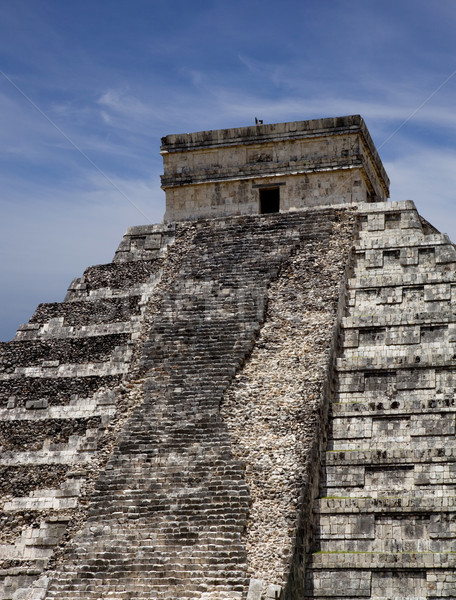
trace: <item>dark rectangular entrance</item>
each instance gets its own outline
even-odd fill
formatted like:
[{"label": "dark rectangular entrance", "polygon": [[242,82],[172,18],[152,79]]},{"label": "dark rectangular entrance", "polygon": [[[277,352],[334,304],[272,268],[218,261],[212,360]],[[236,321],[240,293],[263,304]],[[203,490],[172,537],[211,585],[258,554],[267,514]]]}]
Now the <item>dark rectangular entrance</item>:
[{"label": "dark rectangular entrance", "polygon": [[280,211],[280,187],[274,187],[272,188],[267,188],[259,189],[260,209],[260,214],[275,213]]}]

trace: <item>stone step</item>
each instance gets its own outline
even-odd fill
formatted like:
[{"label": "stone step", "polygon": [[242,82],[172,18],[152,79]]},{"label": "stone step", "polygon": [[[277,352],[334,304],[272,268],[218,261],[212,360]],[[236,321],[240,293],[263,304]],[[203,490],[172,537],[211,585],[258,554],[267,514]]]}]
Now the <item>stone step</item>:
[{"label": "stone step", "polygon": [[[28,590],[33,584],[43,567],[36,564],[32,567],[27,566],[29,561],[23,561],[24,565],[23,569],[0,569],[0,600],[12,600],[22,597],[17,595],[22,593],[22,590]],[[43,596],[36,595],[38,596],[30,596],[30,600],[42,600]],[[36,561],[38,564],[40,561]]]},{"label": "stone step", "polygon": [[371,344],[361,346],[354,348],[345,348],[343,358],[337,360],[337,367],[347,370],[351,366],[355,368],[367,366],[375,368],[391,368],[392,365],[421,365],[429,365],[429,367],[438,366],[447,363],[456,365],[456,345],[452,342],[448,342],[448,335],[442,335],[441,343],[434,341],[428,343],[424,342],[420,343],[416,342],[409,345],[383,345],[380,341],[378,346],[376,347]]},{"label": "stone step", "polygon": [[409,369],[421,370],[422,371],[445,367],[456,367],[456,353],[451,347],[442,349],[441,351],[437,348],[422,353],[420,348],[406,347],[392,347],[376,355],[371,352],[365,354],[361,351],[358,356],[354,355],[347,358],[338,358],[336,362],[337,371],[341,372],[361,370],[389,370],[396,369],[400,370]]},{"label": "stone step", "polygon": [[[385,497],[388,493],[393,498],[399,499],[408,498],[412,499],[434,494],[440,497],[447,497],[451,492],[454,487],[454,483],[444,484],[436,483],[416,486],[414,478],[408,476],[404,468],[397,482],[395,479],[400,469],[398,468],[387,472],[382,473],[382,478],[377,471],[375,482],[371,485],[371,478],[365,483],[360,483],[357,487],[352,481],[346,486],[341,485],[336,487],[325,486],[323,481],[322,484],[321,493],[332,498],[347,497],[351,497],[355,499],[370,498],[374,500]],[[391,479],[388,484],[388,477]]]},{"label": "stone step", "polygon": [[343,329],[342,346],[345,359],[360,353],[368,356],[375,350],[379,350],[382,346],[387,347],[393,352],[398,353],[403,346],[410,346],[409,351],[415,351],[419,344],[425,353],[438,348],[438,344],[449,347],[456,341],[456,323],[448,323],[430,325],[424,324],[419,325],[385,326],[374,326],[362,328]]},{"label": "stone step", "polygon": [[176,228],[175,224],[169,224],[165,225],[156,225],[129,227],[120,244],[115,254],[113,261],[114,263],[135,261],[142,260],[151,260],[164,254],[168,246],[174,243],[175,239]]},{"label": "stone step", "polygon": [[65,406],[77,401],[86,402],[96,393],[100,403],[106,402],[111,404],[108,390],[116,387],[120,384],[122,376],[118,375],[95,376],[90,375],[85,377],[14,377],[7,379],[0,379],[0,406],[4,407],[9,406],[10,408],[1,408],[7,411],[12,409],[25,408],[33,413],[36,408],[39,412],[45,408]]},{"label": "stone step", "polygon": [[[407,442],[407,447],[415,443],[426,446],[426,438],[422,439],[424,435],[432,445],[442,447],[442,436],[454,436],[456,431],[455,426],[455,412],[448,412],[441,414],[422,414],[405,413],[401,415],[388,415],[372,417],[351,416],[347,417],[332,417],[330,437],[333,445],[337,445],[349,443],[365,446],[368,444],[372,450],[371,444],[395,443],[399,446]],[[443,445],[449,443],[444,441]]]},{"label": "stone step", "polygon": [[[407,293],[400,294],[395,298],[398,300],[397,304],[388,305],[378,302],[377,290],[368,290],[361,292],[367,299],[352,294],[347,300],[347,317],[352,325],[347,326],[347,330],[360,328],[397,326],[401,324],[407,325],[419,325],[438,326],[444,323],[452,323],[454,319],[454,299],[436,301],[418,302],[411,301]],[[392,309],[399,304],[401,311]]]},{"label": "stone step", "polygon": [[80,446],[84,444],[85,438],[79,438],[73,442],[71,440],[66,446],[63,450],[47,450],[45,447],[42,451],[19,452],[5,452],[0,455],[0,466],[21,466],[44,465],[71,465],[77,463],[85,463],[93,458],[96,447],[92,450],[84,451],[80,451]]},{"label": "stone step", "polygon": [[131,354],[129,347],[125,347],[118,346],[112,359],[98,363],[67,364],[59,365],[51,364],[41,367],[19,367],[11,374],[0,374],[0,382],[6,382],[17,377],[38,378],[47,378],[52,377],[61,379],[66,378],[105,377],[123,375],[128,373]]},{"label": "stone step", "polygon": [[370,269],[374,270],[382,268],[405,267],[403,268],[418,266],[424,259],[425,263],[431,256],[437,264],[453,264],[456,260],[456,252],[453,245],[445,236],[440,235],[418,236],[406,236],[409,240],[408,244],[403,240],[392,236],[378,237],[372,235],[367,237],[364,233],[360,238],[355,254],[355,265],[357,270]]},{"label": "stone step", "polygon": [[132,319],[132,321],[126,322],[108,323],[100,325],[89,325],[78,327],[68,326],[64,326],[62,320],[39,327],[32,325],[21,326],[12,341],[21,341],[67,339],[85,339],[91,337],[122,334],[127,334],[129,338],[134,339],[139,335],[140,327],[139,319]]},{"label": "stone step", "polygon": [[[411,533],[409,538],[401,538],[401,525],[411,532],[416,531],[417,535],[426,528],[419,522],[421,518],[412,520],[408,519],[405,524],[403,519],[396,519],[384,518],[390,523],[384,524],[375,523],[376,537],[369,539],[369,534],[363,534],[359,530],[368,529],[367,525],[362,525],[357,529],[354,525],[351,529],[347,523],[329,528],[321,527],[320,536],[317,542],[321,552],[356,553],[365,553],[369,552],[376,553],[441,553],[456,554],[456,539],[425,539],[418,537]],[[385,536],[394,535],[394,540]],[[339,535],[334,531],[340,531]]]},{"label": "stone step", "polygon": [[147,283],[156,276],[163,262],[159,260],[139,260],[141,261],[129,262],[111,263],[93,266],[85,270],[82,277],[74,280],[69,287],[69,291],[73,290],[83,292],[88,296],[97,289],[106,288],[117,290],[128,290],[135,286]]},{"label": "stone step", "polygon": [[130,296],[125,297],[104,299],[100,299],[92,302],[82,301],[40,304],[30,320],[28,324],[38,324],[42,325],[58,319],[63,319],[64,326],[72,326],[78,328],[85,325],[125,322],[132,317],[140,314],[141,306],[141,296]]},{"label": "stone step", "polygon": [[[387,315],[391,317],[394,312],[394,306],[401,304],[413,312],[408,313],[409,321],[414,323],[414,315],[428,312],[432,313],[438,311],[439,306],[447,309],[452,307],[451,301],[455,299],[456,289],[453,279],[447,282],[441,279],[427,283],[412,283],[408,285],[403,284],[403,278],[398,284],[365,286],[350,286],[347,297],[347,303],[351,312],[348,316],[352,314],[360,317],[364,313],[369,315],[373,311],[381,315]],[[379,280],[383,281],[382,275],[378,275]],[[396,313],[395,318],[399,318]]]},{"label": "stone step", "polygon": [[406,552],[402,553],[392,552],[359,552],[355,553],[347,552],[323,552],[312,554],[311,561],[312,569],[389,569],[394,568],[395,570],[408,569],[456,569],[456,552],[439,553],[427,552]]},{"label": "stone step", "polygon": [[314,512],[321,515],[352,514],[358,515],[363,514],[396,514],[400,515],[417,514],[430,514],[434,513],[439,515],[456,512],[456,496],[450,493],[446,496],[427,495],[407,496],[399,497],[395,496],[386,496],[373,498],[365,497],[327,497],[319,498],[315,503]]},{"label": "stone step", "polygon": [[414,495],[434,493],[438,495],[446,496],[454,485],[456,480],[456,476],[452,465],[428,463],[419,465],[397,464],[375,467],[354,465],[331,467],[326,467],[325,475],[322,481],[322,493],[331,496],[345,496],[350,495],[357,496],[382,497],[388,494],[400,496],[410,494]]},{"label": "stone step", "polygon": [[331,404],[333,418],[362,418],[388,416],[396,416],[427,415],[431,418],[447,418],[443,416],[456,413],[456,400],[451,396],[441,394],[437,395],[434,389],[430,390],[408,390],[402,393],[396,392],[393,398],[387,398],[384,392],[366,392],[362,395],[355,393],[338,393],[336,401]]},{"label": "stone step", "polygon": [[56,419],[46,418],[21,420],[17,419],[0,422],[0,447],[3,456],[6,452],[36,451],[42,449],[44,444],[48,450],[68,444],[70,439],[74,440],[83,437],[97,435],[101,432],[101,416],[91,415],[85,418],[72,418]]},{"label": "stone step", "polygon": [[420,399],[424,402],[432,402],[431,393],[436,394],[435,402],[438,403],[442,399],[451,403],[456,372],[455,365],[443,365],[432,368],[423,367],[419,362],[413,368],[409,365],[398,365],[388,369],[365,368],[358,370],[339,371],[337,374],[338,388],[337,398],[353,394],[352,399],[364,398],[370,402],[401,402],[406,395],[413,399]]},{"label": "stone step", "polygon": [[366,450],[370,452],[381,452],[385,447],[385,445],[391,445],[395,444],[405,446],[411,450],[415,450],[437,448],[442,448],[446,447],[454,442],[454,434],[440,434],[429,436],[425,434],[415,438],[399,433],[388,432],[381,435],[363,438],[358,441],[353,441],[341,439],[330,439],[328,443],[328,450],[334,452],[356,451],[360,449]]},{"label": "stone step", "polygon": [[66,528],[66,523],[49,523],[43,522],[39,528],[30,527],[23,529],[19,538],[12,544],[0,543],[0,561],[4,560],[35,561],[42,561],[50,558],[53,552],[54,547],[60,540]]},{"label": "stone step", "polygon": [[160,272],[157,275],[150,279],[148,283],[135,285],[125,289],[119,289],[107,287],[102,287],[91,290],[88,294],[83,285],[81,290],[75,283],[75,288],[70,288],[65,298],[65,303],[80,302],[94,302],[102,300],[117,299],[124,299],[131,296],[134,297],[140,296],[144,298],[149,297],[157,285],[160,279]]},{"label": "stone step", "polygon": [[[373,278],[384,277],[388,279],[403,276],[406,280],[431,267],[442,269],[454,268],[456,260],[456,253],[452,245],[445,246],[431,246],[408,249],[401,249],[397,248],[368,250],[362,253],[357,253],[355,258],[354,273],[355,288],[358,288],[358,284]],[[366,287],[364,283],[360,287]]]},{"label": "stone step", "polygon": [[452,444],[439,447],[409,449],[408,447],[395,446],[370,450],[362,447],[356,450],[344,451],[327,451],[324,458],[326,466],[359,465],[368,465],[372,466],[381,465],[414,465],[435,463],[440,464],[444,463],[448,465],[452,463],[456,462],[456,444]]},{"label": "stone step", "polygon": [[413,251],[414,248],[439,247],[443,247],[451,253],[449,249],[454,247],[445,234],[434,234],[424,235],[420,230],[412,230],[405,232],[400,229],[390,230],[384,234],[362,230],[359,236],[359,241],[356,248],[357,253],[369,250],[380,251],[398,248]]},{"label": "stone step", "polygon": [[[447,326],[456,322],[456,309],[451,300],[440,301],[436,303],[430,301],[425,303],[423,299],[423,302],[417,303],[413,302],[413,309],[411,314],[409,311],[398,311],[392,307],[387,305],[383,305],[380,312],[377,306],[369,312],[364,306],[350,308],[350,316],[343,317],[342,324],[344,334],[350,334],[351,330],[355,331],[372,328],[411,327],[420,327],[424,325],[438,326],[443,325]],[[435,306],[435,310],[429,310],[431,306]]]},{"label": "stone step", "polygon": [[[75,478],[65,479],[68,470],[61,479],[60,487],[49,488],[37,487],[26,495],[9,498],[3,505],[2,510],[7,514],[14,514],[33,511],[38,514],[43,513],[43,522],[54,521],[58,523],[63,522],[67,522],[70,518],[68,511],[75,508],[78,503],[78,498],[83,484],[85,480],[82,478],[77,479]],[[51,510],[52,517],[47,516]],[[62,511],[64,514],[57,514]]]},{"label": "stone step", "polygon": [[[98,396],[89,400],[70,400],[69,404],[65,405],[48,405],[44,408],[42,399],[32,397],[29,401],[29,408],[24,407],[0,409],[0,423],[7,427],[12,423],[22,424],[33,423],[40,424],[45,426],[50,422],[62,421],[62,426],[65,427],[65,422],[75,420],[97,418],[101,424],[106,424],[113,415],[115,411],[116,396],[108,397],[104,393]],[[41,405],[39,409],[36,406]]]},{"label": "stone step", "polygon": [[[41,493],[43,489],[52,488],[57,488],[64,485],[72,470],[69,464],[48,464],[44,462],[41,464],[13,465],[0,467],[2,478],[0,482],[0,495],[6,499],[11,498],[25,501],[28,496],[32,497],[37,490]],[[4,505],[3,510],[11,510]],[[50,494],[45,494],[47,498]],[[22,510],[21,507],[16,510]]]},{"label": "stone step", "polygon": [[440,513],[431,511],[426,513],[384,513],[340,514],[320,514],[318,532],[315,538],[319,551],[328,552],[455,552],[456,544],[456,526],[454,513]]},{"label": "stone step", "polygon": [[16,372],[23,368],[32,366],[45,367],[56,367],[61,363],[85,363],[89,359],[96,362],[108,361],[115,348],[125,345],[129,338],[127,334],[114,334],[85,339],[73,339],[54,341],[55,340],[9,342],[0,344],[0,362],[2,373],[9,374]]},{"label": "stone step", "polygon": [[318,598],[322,600],[360,600],[360,598],[373,598],[381,600],[434,600],[454,598],[454,593],[456,578],[452,570],[434,569],[422,567],[400,570],[391,565],[389,569],[377,569],[379,570],[334,567],[330,569],[309,569],[307,576],[307,591],[303,597],[308,598]]},{"label": "stone step", "polygon": [[[414,273],[410,269],[397,273],[382,273],[369,275],[369,271],[349,279],[348,284],[351,290],[355,291],[366,290],[384,290],[385,304],[399,303],[402,292],[402,288],[407,288],[426,285],[445,285],[454,284],[454,274],[453,269],[446,265],[438,269],[435,268],[435,264],[430,264],[425,268],[415,269]],[[398,288],[394,296],[390,295],[387,288]]]}]

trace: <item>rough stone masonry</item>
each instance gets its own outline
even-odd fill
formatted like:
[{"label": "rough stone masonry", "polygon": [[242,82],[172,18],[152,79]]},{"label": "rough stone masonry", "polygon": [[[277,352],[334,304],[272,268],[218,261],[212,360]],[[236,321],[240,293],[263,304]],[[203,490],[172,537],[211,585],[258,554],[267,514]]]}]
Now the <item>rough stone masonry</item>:
[{"label": "rough stone masonry", "polygon": [[231,600],[362,600],[431,600],[456,598],[456,454],[455,433],[456,353],[456,253],[453,244],[418,214],[412,202],[387,202],[389,181],[365,125],[357,116],[166,136],[162,141],[167,206],[164,225],[129,227],[111,263],[91,267],[71,283],[64,302],[40,305],[28,324],[21,326],[12,342],[0,344],[0,600],[84,599]]}]

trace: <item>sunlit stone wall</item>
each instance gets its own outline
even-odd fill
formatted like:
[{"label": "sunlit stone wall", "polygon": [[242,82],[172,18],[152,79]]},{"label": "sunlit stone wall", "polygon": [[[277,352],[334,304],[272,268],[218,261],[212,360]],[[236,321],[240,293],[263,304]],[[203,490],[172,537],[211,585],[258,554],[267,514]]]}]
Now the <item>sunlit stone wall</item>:
[{"label": "sunlit stone wall", "polygon": [[163,188],[166,192],[166,208],[165,221],[175,221],[203,217],[249,214],[263,213],[260,197],[262,190],[276,188],[280,203],[280,212],[315,206],[363,202],[384,201],[388,196],[389,181],[364,123],[359,115],[339,118],[286,123],[166,136],[162,141],[162,154],[164,162]]}]

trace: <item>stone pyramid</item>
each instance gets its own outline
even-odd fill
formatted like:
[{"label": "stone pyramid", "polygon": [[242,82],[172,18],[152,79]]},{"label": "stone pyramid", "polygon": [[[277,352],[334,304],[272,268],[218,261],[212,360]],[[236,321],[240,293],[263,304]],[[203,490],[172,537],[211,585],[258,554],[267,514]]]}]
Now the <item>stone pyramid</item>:
[{"label": "stone pyramid", "polygon": [[27,325],[21,326],[12,342],[0,344],[0,461],[1,476],[0,600],[78,599],[147,600],[362,600],[431,600],[456,598],[456,450],[455,435],[456,353],[456,254],[454,245],[416,212],[413,202],[387,202],[389,181],[362,118],[354,116],[167,136],[162,141],[167,208],[164,225],[129,227],[111,263],[89,268],[71,284],[63,303],[41,304]]}]

